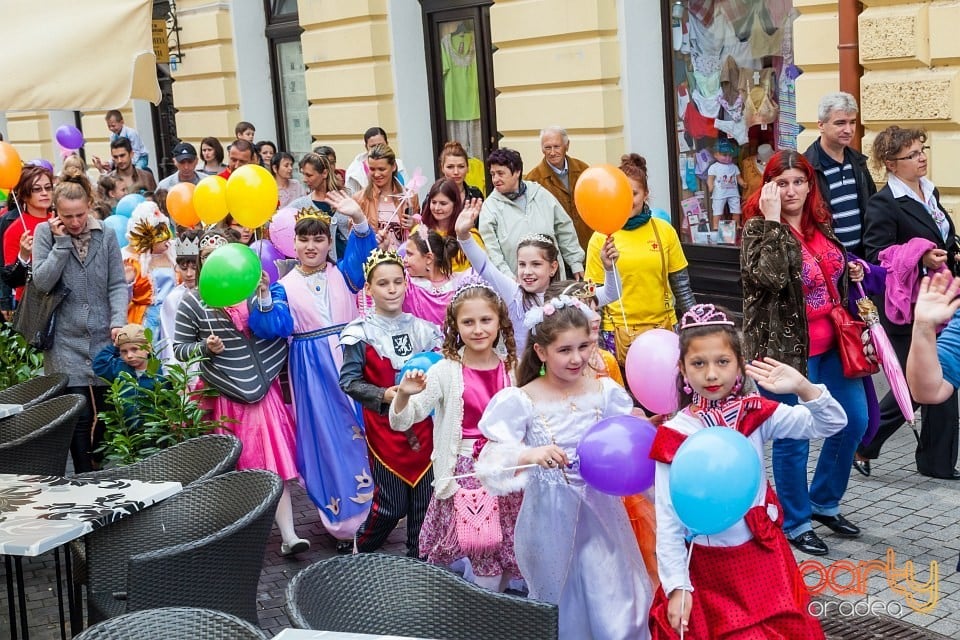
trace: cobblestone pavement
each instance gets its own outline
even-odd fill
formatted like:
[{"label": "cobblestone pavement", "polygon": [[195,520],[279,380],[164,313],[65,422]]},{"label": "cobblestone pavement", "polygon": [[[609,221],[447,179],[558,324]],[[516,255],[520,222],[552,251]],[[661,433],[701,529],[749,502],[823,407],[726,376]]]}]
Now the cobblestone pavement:
[{"label": "cobblestone pavement", "polygon": [[[881,459],[874,463],[872,476],[866,479],[853,471],[842,513],[864,530],[861,538],[846,541],[837,537],[821,526],[816,528],[830,548],[828,557],[815,559],[835,575],[835,582],[843,586],[851,584],[851,572],[840,561],[850,561],[855,568],[866,562],[887,562],[889,548],[894,555],[897,570],[912,566],[912,579],[926,590],[932,574],[936,573],[936,591],[919,593],[913,600],[902,592],[906,583],[901,579],[895,590],[878,568],[866,576],[865,594],[842,595],[828,585],[821,594],[849,601],[848,607],[859,601],[873,603],[874,611],[884,610],[905,621],[952,638],[960,637],[960,574],[955,570],[960,549],[960,526],[956,520],[960,509],[960,482],[924,478],[915,473],[913,460],[914,436],[904,427],[889,441]],[[289,625],[284,608],[286,583],[300,570],[318,560],[336,555],[334,541],[324,533],[315,508],[299,487],[293,491],[298,532],[311,541],[312,549],[294,559],[279,556],[280,538],[275,528],[268,542],[258,595],[260,625],[272,635]],[[24,562],[31,637],[41,640],[59,638],[57,600],[53,587],[53,559],[49,554]],[[385,552],[403,554],[404,531],[401,527],[391,535]],[[9,621],[5,603],[0,603],[0,639],[9,636]],[[811,475],[819,448],[815,443],[811,445],[810,468]],[[811,573],[807,583],[816,584],[815,565],[807,565]],[[0,564],[0,591],[6,578]],[[797,553],[799,563],[814,558]]]}]

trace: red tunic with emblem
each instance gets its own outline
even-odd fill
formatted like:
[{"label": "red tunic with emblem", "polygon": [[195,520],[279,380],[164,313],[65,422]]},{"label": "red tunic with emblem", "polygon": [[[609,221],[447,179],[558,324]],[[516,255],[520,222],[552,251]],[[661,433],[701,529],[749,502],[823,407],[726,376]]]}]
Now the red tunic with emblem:
[{"label": "red tunic with emblem", "polygon": [[797,406],[788,406],[755,396],[729,399],[704,411],[694,407],[686,409],[659,428],[649,457],[657,461],[656,491],[658,567],[662,583],[650,613],[652,639],[679,639],[679,634],[670,627],[667,612],[669,594],[676,589],[692,589],[692,606],[686,638],[813,640],[824,637],[817,620],[807,612],[809,596],[782,528],[782,512],[775,493],[765,478],[751,508],[739,522],[719,534],[696,537],[687,574],[687,531],[673,508],[669,484],[669,468],[680,445],[690,435],[704,428],[735,428],[748,439],[762,461],[764,441],[776,438],[810,439],[826,437],[842,429],[847,420],[842,408],[823,386],[820,397]]}]

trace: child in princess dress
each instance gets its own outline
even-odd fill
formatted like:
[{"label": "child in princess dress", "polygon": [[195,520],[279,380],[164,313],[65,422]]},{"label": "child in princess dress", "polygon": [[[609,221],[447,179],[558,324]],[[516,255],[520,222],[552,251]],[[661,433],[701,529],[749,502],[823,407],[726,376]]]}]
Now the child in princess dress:
[{"label": "child in princess dress", "polygon": [[597,343],[590,336],[590,322],[597,315],[575,298],[560,296],[528,311],[524,323],[529,335],[517,373],[517,386],[502,390],[491,400],[478,427],[488,441],[476,465],[478,476],[489,492],[500,495],[523,489],[524,493],[515,531],[515,551],[519,568],[528,585],[531,598],[559,605],[560,640],[642,640],[649,637],[647,618],[653,591],[622,501],[618,497],[602,493],[585,484],[576,464],[571,465],[580,439],[589,428],[606,417],[630,414],[634,404],[625,391],[608,377],[598,378],[588,363]]},{"label": "child in princess dress", "polygon": [[[806,609],[809,598],[790,547],[781,528],[783,514],[770,483],[762,481],[752,506],[740,521],[716,535],[694,537],[688,544],[689,532],[675,513],[670,492],[670,466],[679,447],[687,437],[705,428],[732,428],[746,436],[762,460],[765,441],[777,438],[825,438],[841,430],[846,424],[846,412],[823,385],[814,385],[795,369],[770,358],[745,364],[740,336],[732,320],[712,305],[694,305],[680,321],[680,373],[682,381],[681,405],[686,407],[659,428],[650,455],[658,463],[655,475],[658,565],[661,583],[649,618],[653,639],[677,639],[681,630],[690,638],[757,638],[791,640],[824,638],[818,622]],[[743,392],[745,374],[770,393],[795,393],[802,404],[790,406]]]}]

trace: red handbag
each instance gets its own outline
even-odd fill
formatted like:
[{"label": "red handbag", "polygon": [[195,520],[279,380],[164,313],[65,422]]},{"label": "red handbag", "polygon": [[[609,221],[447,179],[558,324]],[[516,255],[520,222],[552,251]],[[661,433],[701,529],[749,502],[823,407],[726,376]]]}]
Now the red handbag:
[{"label": "red handbag", "polygon": [[832,278],[824,274],[826,282],[834,305],[828,314],[835,328],[837,339],[837,347],[842,363],[844,376],[848,378],[857,378],[864,377],[878,373],[880,369],[877,361],[869,359],[864,351],[865,347],[863,336],[867,329],[866,323],[853,317],[851,313],[844,307]]}]

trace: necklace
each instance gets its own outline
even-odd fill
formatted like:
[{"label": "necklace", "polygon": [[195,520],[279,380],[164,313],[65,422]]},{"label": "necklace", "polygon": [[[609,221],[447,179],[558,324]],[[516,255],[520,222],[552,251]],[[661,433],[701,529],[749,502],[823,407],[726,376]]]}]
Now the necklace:
[{"label": "necklace", "polygon": [[324,262],[323,264],[317,267],[313,268],[305,268],[301,265],[297,265],[296,269],[303,275],[307,277],[311,276],[316,274],[325,272],[328,263]]}]

